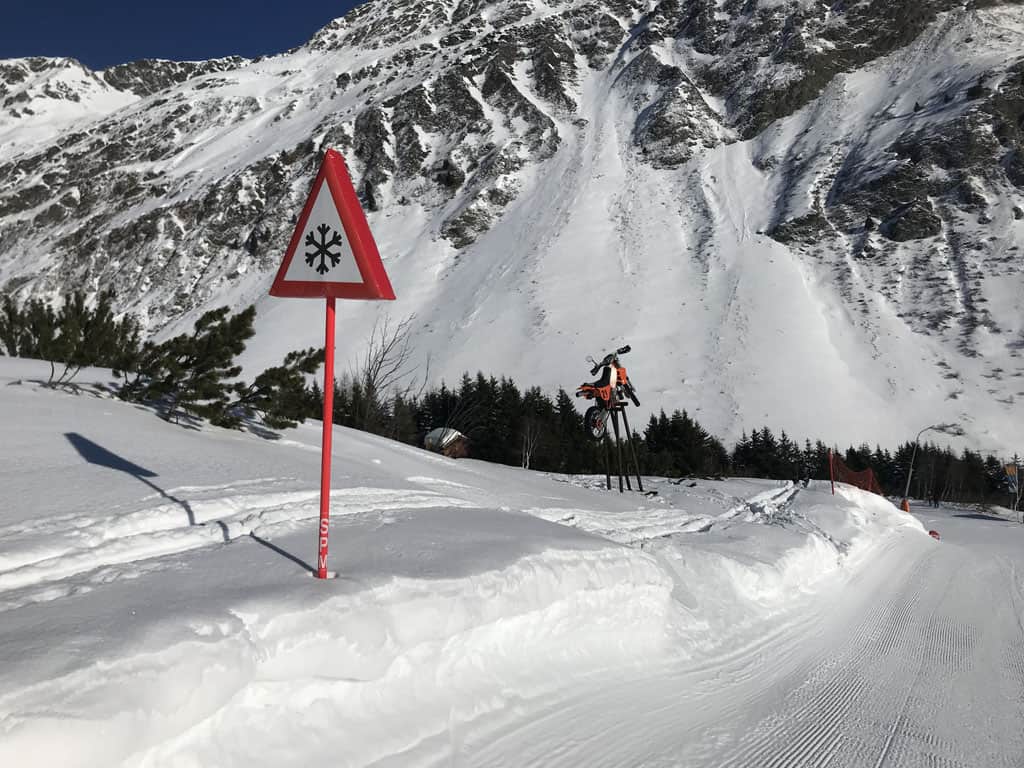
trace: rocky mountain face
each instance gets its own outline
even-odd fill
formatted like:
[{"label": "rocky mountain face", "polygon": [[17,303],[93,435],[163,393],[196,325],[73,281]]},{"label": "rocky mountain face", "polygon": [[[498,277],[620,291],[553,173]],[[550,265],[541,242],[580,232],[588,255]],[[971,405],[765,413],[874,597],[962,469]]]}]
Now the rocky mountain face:
[{"label": "rocky mountain face", "polygon": [[[1024,395],[1024,260],[1019,250],[1024,232],[1024,7],[1014,3],[931,0],[864,0],[830,4],[795,0],[372,0],[325,27],[305,46],[276,57],[188,63],[142,61],[93,74],[73,60],[27,59],[0,63],[0,289],[18,295],[55,295],[67,287],[110,288],[157,333],[223,301],[260,297],[282,253],[324,149],[334,146],[346,157],[398,288],[407,282],[403,311],[418,313],[418,344],[450,378],[464,368],[502,371],[503,358],[465,351],[499,333],[512,338],[538,384],[572,386],[577,367],[564,363],[626,334],[672,351],[648,367],[659,405],[692,408],[725,436],[772,419],[789,391],[754,329],[776,322],[782,344],[811,360],[826,343],[830,361],[812,393],[813,415],[794,407],[781,414],[814,436],[833,428],[860,440],[856,417],[835,417],[831,390],[872,403],[881,429],[904,438],[904,425],[937,412],[978,424],[979,442],[1006,444],[1024,427],[1013,402]],[[776,279],[801,287],[797,303],[814,315],[778,319],[769,299]],[[590,303],[615,303],[619,319],[592,321]],[[582,331],[592,349],[572,347]]]},{"label": "rocky mountain face", "polygon": [[40,151],[59,138],[61,133],[78,122],[92,122],[97,115],[118,109],[136,100],[134,95],[118,90],[73,59],[34,58],[0,61],[0,158],[6,159],[20,154]]},{"label": "rocky mountain face", "polygon": [[193,62],[178,62],[162,60],[142,60],[114,66],[102,72],[102,80],[119,91],[130,92],[142,98],[203,75],[235,69],[249,63],[246,59],[236,56],[205,61]]}]

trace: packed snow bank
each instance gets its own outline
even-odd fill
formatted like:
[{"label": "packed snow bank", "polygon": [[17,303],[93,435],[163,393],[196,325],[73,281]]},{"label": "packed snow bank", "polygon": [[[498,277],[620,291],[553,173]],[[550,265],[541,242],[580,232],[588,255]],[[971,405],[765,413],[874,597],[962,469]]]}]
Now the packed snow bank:
[{"label": "packed snow bank", "polygon": [[[920,543],[927,534],[921,524],[882,497],[845,484],[837,484],[834,497],[828,482],[811,482],[807,488],[785,481],[734,478],[725,480],[647,478],[644,485],[659,492],[644,508],[625,514],[593,509],[537,509],[530,512],[626,543],[655,555],[675,581],[673,597],[692,620],[676,643],[676,651],[700,654],[722,652],[733,644],[746,642],[748,630],[774,616],[798,612],[820,592],[841,588],[844,581],[886,547],[903,545],[909,539]],[[559,478],[583,486],[601,486],[603,478]]]},{"label": "packed snow bank", "polygon": [[77,395],[33,384],[46,365],[0,359],[0,422],[5,423],[0,495],[0,765],[18,765],[28,759],[61,766],[159,765],[278,766],[320,758],[359,766],[417,754],[453,755],[456,736],[498,712],[529,714],[538,702],[589,685],[635,678],[744,645],[869,556],[872,548],[924,533],[918,524],[883,500],[846,488],[834,499],[821,487],[748,480],[677,482],[648,478],[656,498],[594,490],[594,479],[560,478],[472,461],[455,461],[363,433],[338,429],[335,440],[330,563],[339,577],[322,583],[309,577],[316,537],[319,424],[304,425],[273,441],[244,433],[180,427],[92,390]]},{"label": "packed snow bank", "polygon": [[[234,590],[268,562],[249,562],[252,552],[228,550],[191,561],[180,574],[155,573],[137,578],[115,606],[93,604],[115,635],[117,621],[130,623],[144,602],[156,600],[168,609],[146,616],[146,630],[127,643],[110,637],[90,662],[70,673],[0,696],[0,711],[5,712],[0,764],[15,764],[27,753],[47,764],[107,766],[124,762],[141,765],[294,765],[298,732],[325,757],[343,747],[365,762],[396,753],[482,713],[597,671],[625,667],[666,651],[666,628],[671,622],[671,581],[650,557],[521,515],[497,511],[434,509],[401,516],[375,530],[341,528],[335,559],[360,575],[321,585],[292,568],[288,584],[261,596],[268,579],[253,579],[251,594],[224,601],[225,580]],[[191,612],[161,598],[169,590],[187,590],[193,597]],[[77,622],[67,622],[60,634],[73,639]],[[479,563],[481,550],[494,558],[494,568]]]}]

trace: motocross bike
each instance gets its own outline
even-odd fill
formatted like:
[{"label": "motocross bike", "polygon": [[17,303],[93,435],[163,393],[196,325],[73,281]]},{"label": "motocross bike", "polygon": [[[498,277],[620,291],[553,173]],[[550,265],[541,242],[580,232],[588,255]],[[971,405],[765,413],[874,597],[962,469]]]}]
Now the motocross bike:
[{"label": "motocross bike", "polygon": [[631,352],[631,347],[626,345],[607,355],[598,363],[590,356],[586,359],[592,363],[591,375],[596,375],[601,372],[601,378],[594,382],[581,384],[577,389],[575,396],[597,401],[584,414],[584,427],[587,433],[592,439],[600,441],[607,435],[608,424],[613,410],[625,406],[627,397],[638,407],[639,402],[632,384],[629,379],[625,367],[619,362],[619,356]]}]

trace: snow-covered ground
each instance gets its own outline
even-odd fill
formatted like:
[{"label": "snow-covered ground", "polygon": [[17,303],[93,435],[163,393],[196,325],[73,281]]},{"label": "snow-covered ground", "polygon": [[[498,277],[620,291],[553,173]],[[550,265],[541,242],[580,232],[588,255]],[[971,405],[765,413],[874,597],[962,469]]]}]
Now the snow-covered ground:
[{"label": "snow-covered ground", "polygon": [[[311,579],[318,509],[319,425],[310,423],[270,440],[253,434],[167,424],[149,411],[86,390],[76,394],[39,387],[46,365],[0,357],[0,765],[109,766],[476,765],[483,766],[856,765],[1010,765],[1022,752],[1021,595],[1020,529],[1003,522],[943,517],[944,541],[934,542],[919,522],[878,497],[852,489],[751,480],[644,481],[657,496],[603,492],[600,479],[551,476],[468,460],[450,460],[364,433],[336,430],[329,581]],[[976,527],[999,546],[982,562],[973,562]]]}]

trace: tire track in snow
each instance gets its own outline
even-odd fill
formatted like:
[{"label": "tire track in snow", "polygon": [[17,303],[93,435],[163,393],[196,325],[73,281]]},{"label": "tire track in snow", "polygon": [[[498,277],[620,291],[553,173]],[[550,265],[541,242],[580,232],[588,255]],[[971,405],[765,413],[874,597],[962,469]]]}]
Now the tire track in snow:
[{"label": "tire track in snow", "polygon": [[1024,746],[1020,725],[1024,718],[1024,637],[1019,606],[1024,603],[1016,577],[1007,580],[1007,562],[991,562],[945,540],[941,545],[915,534],[911,543],[904,536],[877,550],[835,597],[852,603],[802,613],[775,638],[764,637],[733,657],[718,657],[702,668],[669,666],[630,681],[596,681],[571,693],[512,691],[505,707],[490,716],[451,720],[448,732],[384,765],[456,765],[519,768],[557,766],[676,768],[804,768],[1019,768]]},{"label": "tire track in snow", "polygon": [[[930,621],[926,622],[922,633],[919,672],[906,699],[902,720],[894,725],[889,752],[879,764],[882,768],[925,765],[1017,767],[1024,750],[1018,724],[1024,712],[1018,703],[1024,680],[1007,681],[1002,662],[1008,650],[1019,648],[1024,636],[1005,580],[1007,563],[997,560],[983,563],[953,546],[942,558],[948,580],[944,592],[936,598]],[[995,704],[994,693],[1008,703],[1018,697],[1017,714],[991,712],[1002,707]]]}]

